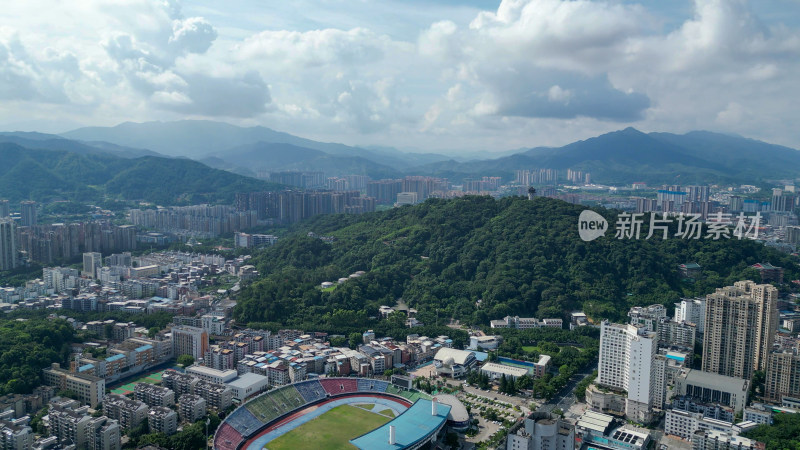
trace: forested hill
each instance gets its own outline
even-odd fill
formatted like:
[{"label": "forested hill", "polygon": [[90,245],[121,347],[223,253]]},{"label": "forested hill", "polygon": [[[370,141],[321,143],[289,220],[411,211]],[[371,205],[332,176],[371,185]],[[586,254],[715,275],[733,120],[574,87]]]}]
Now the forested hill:
[{"label": "forested hill", "polygon": [[[614,240],[613,229],[605,236],[589,243],[579,239],[576,220],[583,207],[551,199],[467,197],[453,200],[431,199],[422,204],[358,216],[321,216],[300,225],[297,231],[253,259],[263,277],[242,291],[235,314],[238,322],[274,322],[311,329],[347,330],[375,324],[366,317],[376,316],[379,305],[394,305],[399,297],[419,312],[418,318],[426,324],[443,323],[445,318],[454,317],[468,323],[484,324],[507,315],[566,318],[570,311],[582,309],[592,318],[622,319],[630,306],[656,303],[669,304],[683,296],[704,294],[743,278],[758,277],[748,265],[764,260],[786,268],[786,280],[798,279],[797,264],[790,257],[751,241],[671,238],[667,240]],[[695,283],[680,280],[677,264],[694,260],[703,267],[703,278]],[[330,292],[321,292],[319,283],[345,277],[359,269],[368,272],[364,277],[347,281]],[[613,225],[617,219],[614,211],[598,210]],[[335,237],[332,244],[306,235],[312,231],[319,236]]]},{"label": "forested hill", "polygon": [[143,200],[164,205],[208,203],[232,203],[236,192],[279,189],[284,186],[211,168],[193,160],[147,156],[129,159],[109,154],[79,153],[72,151],[47,149],[49,141],[42,141],[42,148],[26,148],[14,143],[0,143],[0,190],[2,197],[12,201],[33,200],[44,202],[56,200],[89,201],[101,201],[105,199]]}]

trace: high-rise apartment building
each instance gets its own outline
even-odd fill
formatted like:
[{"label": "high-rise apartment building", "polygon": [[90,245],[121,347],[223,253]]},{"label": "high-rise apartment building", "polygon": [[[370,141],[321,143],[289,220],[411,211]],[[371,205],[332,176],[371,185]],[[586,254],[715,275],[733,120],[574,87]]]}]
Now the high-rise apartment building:
[{"label": "high-rise apartment building", "polygon": [[675,303],[675,309],[674,322],[686,322],[695,324],[697,333],[704,334],[705,322],[706,300],[703,298],[697,298],[693,299],[682,299],[680,303]]},{"label": "high-rise apartment building", "polygon": [[0,200],[0,218],[9,217],[10,215],[10,210],[9,201],[7,200],[4,199]]},{"label": "high-rise apartment building", "polygon": [[660,395],[654,391],[659,384],[657,378],[659,372],[654,366],[657,353],[658,334],[641,325],[617,324],[604,321],[601,326],[600,346],[597,384],[609,388],[626,391],[625,414],[629,419],[648,424],[652,419],[652,409]]},{"label": "high-rise apartment building", "polygon": [[785,396],[795,398],[800,397],[800,349],[796,348],[783,349],[777,350],[769,354],[764,385],[765,395],[765,399],[773,402],[780,403]]},{"label": "high-rise apartment building", "polygon": [[767,363],[767,357],[772,346],[778,322],[777,302],[778,290],[771,285],[759,285],[749,280],[737,282],[732,286],[721,288],[706,297],[705,330],[703,342],[702,370],[739,378],[750,379],[755,370],[765,370]]},{"label": "high-rise apartment building", "polygon": [[794,244],[800,244],[800,226],[787,226],[785,232],[785,239],[787,243]]},{"label": "high-rise apartment building", "polygon": [[17,265],[17,252],[15,228],[14,222],[9,218],[0,218],[0,271],[9,270],[14,269]]},{"label": "high-rise apartment building", "polygon": [[187,326],[172,326],[172,336],[173,354],[177,357],[184,354],[192,355],[196,361],[204,357],[209,348],[209,341],[208,332],[202,328]]},{"label": "high-rise apartment building", "polygon": [[24,201],[20,203],[21,217],[21,226],[33,226],[37,224],[37,203],[33,201]]},{"label": "high-rise apartment building", "polygon": [[97,277],[98,269],[102,267],[102,257],[101,253],[93,252],[83,253],[83,268],[82,275],[93,278]]}]

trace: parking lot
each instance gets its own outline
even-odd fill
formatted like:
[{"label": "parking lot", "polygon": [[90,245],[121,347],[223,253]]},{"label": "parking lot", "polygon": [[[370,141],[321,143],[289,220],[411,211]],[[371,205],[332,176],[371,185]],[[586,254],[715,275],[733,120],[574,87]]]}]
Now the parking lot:
[{"label": "parking lot", "polygon": [[456,395],[471,412],[472,418],[478,420],[478,433],[474,436],[465,438],[468,443],[476,443],[490,439],[496,432],[511,425],[529,412],[528,408],[519,406],[515,400],[522,400],[512,396],[507,396],[494,392],[481,392],[475,388],[462,392]]}]

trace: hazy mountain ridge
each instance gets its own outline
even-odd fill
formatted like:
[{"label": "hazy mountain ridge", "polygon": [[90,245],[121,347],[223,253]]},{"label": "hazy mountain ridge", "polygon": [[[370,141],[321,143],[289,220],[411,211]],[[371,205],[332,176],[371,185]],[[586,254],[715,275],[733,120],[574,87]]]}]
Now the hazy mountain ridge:
[{"label": "hazy mountain ridge", "polygon": [[34,132],[0,132],[0,142],[13,143],[27,148],[38,149],[61,150],[81,154],[111,154],[125,158],[134,158],[142,156],[164,156],[150,150],[122,146],[102,141],[93,141],[83,142],[64,138],[58,135],[49,134]]},{"label": "hazy mountain ridge", "polygon": [[374,146],[367,148],[352,147],[342,144],[318,142],[263,127],[244,128],[225,123],[209,121],[168,122],[124,123],[114,127],[91,127],[74,130],[59,136],[40,133],[0,133],[0,142],[12,142],[28,148],[50,148],[82,154],[110,154],[127,157],[152,155],[155,150],[181,158],[190,157],[211,167],[253,177],[260,171],[323,171],[328,177],[362,173],[374,179],[401,177],[405,175],[426,175],[443,177],[457,183],[469,177],[498,176],[510,181],[518,169],[552,168],[562,170],[570,168],[591,172],[594,183],[626,184],[636,180],[651,183],[753,183],[767,179],[800,177],[800,151],[742,137],[696,130],[682,135],[660,132],[646,133],[630,128],[571,143],[561,147],[537,147],[502,157],[487,152],[488,159],[468,160],[430,153],[404,153],[391,147]]},{"label": "hazy mountain ridge", "polygon": [[338,176],[352,174],[368,175],[374,178],[394,177],[400,176],[400,172],[387,165],[380,164],[361,156],[334,155],[319,150],[282,143],[260,142],[244,145],[221,152],[214,153],[200,161],[214,167],[255,175],[259,170],[276,171],[296,170],[317,171],[323,171],[328,176]]},{"label": "hazy mountain ridge", "polygon": [[645,181],[653,183],[677,182],[682,183],[743,182],[751,183],[768,178],[792,178],[800,176],[800,151],[754,140],[704,131],[693,132],[682,135],[667,133],[644,133],[632,127],[559,147],[539,147],[513,155],[488,161],[455,162],[451,161],[420,166],[412,169],[420,173],[439,174],[464,177],[482,175],[511,176],[514,170],[539,168],[578,169],[591,172],[593,181],[603,183],[629,183],[633,181]]},{"label": "hazy mountain ridge", "polygon": [[397,150],[382,147],[370,149],[348,146],[343,144],[320,142],[296,136],[261,126],[249,127],[240,127],[226,123],[200,120],[184,120],[172,122],[148,122],[140,123],[126,122],[113,127],[86,127],[62,133],[63,137],[88,141],[104,141],[126,146],[150,149],[169,156],[187,156],[194,159],[202,159],[208,156],[216,156],[226,160],[225,154],[230,150],[260,142],[275,144],[287,144],[320,151],[336,156],[363,157],[379,164],[395,167],[407,167],[447,158],[440,155],[403,153]]},{"label": "hazy mountain ridge", "polygon": [[43,202],[60,199],[79,201],[99,201],[110,197],[128,200],[143,200],[165,205],[212,202],[232,203],[235,192],[279,189],[283,186],[208,167],[198,162],[181,158],[167,158],[150,156],[128,159],[108,154],[83,154],[62,150],[51,150],[23,147],[14,143],[0,143],[0,191],[3,197],[13,201],[30,199]]}]

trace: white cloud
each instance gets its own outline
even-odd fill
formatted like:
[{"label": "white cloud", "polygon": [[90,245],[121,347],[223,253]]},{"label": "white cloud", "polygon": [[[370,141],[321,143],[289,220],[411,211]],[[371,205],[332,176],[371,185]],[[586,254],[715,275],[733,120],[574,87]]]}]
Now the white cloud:
[{"label": "white cloud", "polygon": [[421,147],[503,148],[563,143],[631,124],[646,130],[685,131],[710,127],[800,147],[792,120],[800,95],[795,85],[800,76],[800,32],[797,24],[780,16],[759,17],[751,0],[694,0],[692,13],[683,18],[665,3],[609,0],[503,0],[495,10],[483,11],[461,5],[388,2],[316,2],[305,0],[269,8],[247,0],[182,2],[175,0],[88,0],[72,3],[30,0],[8,3],[0,13],[0,123],[17,120],[21,110],[31,118],[107,124],[130,120],[218,117],[249,125],[262,124],[314,138],[347,142],[415,145]]}]

